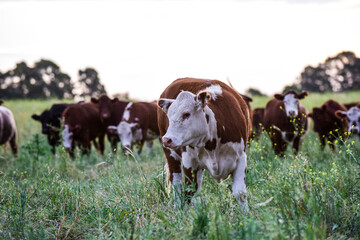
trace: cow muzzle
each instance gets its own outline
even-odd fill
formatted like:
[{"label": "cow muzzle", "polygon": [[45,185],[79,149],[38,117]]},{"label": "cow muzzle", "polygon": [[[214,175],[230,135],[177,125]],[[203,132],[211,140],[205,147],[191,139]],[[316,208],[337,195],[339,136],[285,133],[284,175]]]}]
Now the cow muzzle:
[{"label": "cow muzzle", "polygon": [[296,115],[295,111],[289,111],[288,114],[289,117],[293,119],[294,117],[295,119]]},{"label": "cow muzzle", "polygon": [[169,148],[174,148],[175,146],[175,145],[172,140],[172,139],[167,137],[163,137],[162,140],[163,146]]}]

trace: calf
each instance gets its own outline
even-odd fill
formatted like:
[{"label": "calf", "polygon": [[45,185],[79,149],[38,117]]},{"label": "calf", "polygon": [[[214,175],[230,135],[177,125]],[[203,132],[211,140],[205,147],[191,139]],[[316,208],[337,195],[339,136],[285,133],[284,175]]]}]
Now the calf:
[{"label": "calf", "polygon": [[288,144],[292,144],[295,154],[297,153],[302,139],[308,129],[308,124],[307,111],[303,106],[299,104],[299,100],[304,98],[308,95],[308,91],[304,91],[299,94],[293,90],[289,90],[283,95],[279,94],[275,94],[273,99],[270,100],[267,104],[264,111],[264,127],[270,137],[275,153],[282,156],[286,149]]},{"label": "calf", "polygon": [[60,133],[59,133],[61,125],[60,121],[63,113],[66,108],[75,104],[53,104],[49,110],[44,110],[40,115],[34,114],[30,117],[35,120],[40,122],[42,126],[42,134],[46,134],[49,145],[53,148],[51,150],[54,155],[55,153],[55,147],[59,145],[60,143]]},{"label": "calf", "polygon": [[360,104],[356,104],[358,105],[352,107],[348,110],[347,111],[341,110],[337,110],[335,113],[335,114],[338,118],[347,122],[348,124],[347,126],[348,132],[359,136],[360,138]]},{"label": "calf", "polygon": [[[98,99],[94,98],[91,98],[91,102],[96,103],[98,107],[100,113],[100,117],[102,121],[103,126],[106,128],[111,125],[118,125],[122,119],[125,108],[129,102],[125,101],[121,101],[117,98],[111,99],[106,95],[102,94]],[[116,132],[110,130],[110,131],[107,132],[107,136],[110,143],[113,151],[116,152],[117,150],[117,144],[120,140]]]},{"label": "calf", "polygon": [[77,105],[71,106],[66,109],[63,114],[64,122],[64,129],[62,132],[63,140],[63,144],[65,148],[70,154],[72,158],[74,155],[74,149],[76,145],[82,147],[82,154],[89,154],[91,149],[91,140],[96,144],[96,137],[99,141],[99,150],[102,155],[104,151],[104,142],[105,130],[103,126],[100,118],[99,111],[96,105],[92,103],[83,103]]},{"label": "calf", "polygon": [[343,105],[333,100],[328,100],[319,107],[314,107],[309,115],[309,117],[313,119],[314,125],[313,129],[318,135],[322,149],[326,147],[326,141],[331,149],[335,150],[334,141],[338,138],[345,139],[345,133],[347,130],[347,121],[340,119],[336,116],[336,112],[340,110],[341,111],[346,111],[346,107]]},{"label": "calf", "polygon": [[265,110],[264,108],[255,108],[252,113],[252,138],[253,140],[257,140],[259,139],[263,129],[264,109]]},{"label": "calf", "polygon": [[[17,153],[17,131],[14,117],[12,112],[7,108],[3,106],[0,106],[0,146],[9,142],[13,154],[16,155]],[[3,101],[4,100],[0,100],[0,105],[2,105]]]},{"label": "calf", "polygon": [[138,154],[141,153],[144,142],[146,142],[147,146],[148,154],[150,153],[152,145],[153,140],[159,137],[159,133],[157,117],[157,106],[156,102],[136,102],[132,103],[129,103],[125,109],[122,121],[116,126],[112,125],[108,127],[108,130],[119,135],[124,152],[126,148],[132,149],[133,146],[136,142],[138,145]]},{"label": "calf", "polygon": [[[175,206],[179,206],[182,178],[182,171],[185,176],[185,184],[195,183],[196,192],[200,192],[203,173],[204,169],[208,170],[211,176],[220,182],[232,175],[233,179],[232,191],[242,207],[247,209],[245,177],[246,173],[247,157],[245,151],[250,129],[250,112],[243,98],[232,88],[220,81],[189,78],[183,78],[175,81],[168,86],[161,95],[158,104],[158,119],[160,134],[169,172],[169,180],[172,184],[175,197]],[[186,193],[190,196],[195,192],[191,191]]]}]

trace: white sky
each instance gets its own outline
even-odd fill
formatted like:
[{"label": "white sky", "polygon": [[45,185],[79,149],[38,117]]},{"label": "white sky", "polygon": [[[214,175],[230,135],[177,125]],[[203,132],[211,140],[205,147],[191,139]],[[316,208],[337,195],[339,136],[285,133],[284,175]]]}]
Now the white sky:
[{"label": "white sky", "polygon": [[136,1],[88,1],[84,0],[50,1],[8,1],[0,0],[0,70],[3,72],[15,67],[16,62],[24,61],[29,65],[43,58],[52,60],[60,66],[62,71],[69,74],[73,81],[78,79],[77,70],[92,67],[96,69],[109,94],[121,92],[130,92],[130,97],[146,100],[157,99],[163,90],[174,80],[181,77],[194,77],[216,79],[224,81],[228,78],[241,93],[249,87],[255,87],[266,93],[271,94],[282,90],[283,86],[294,82],[306,65],[315,65],[344,50],[352,51],[359,56],[360,52],[360,2],[356,0],[319,0],[315,1],[287,0],[249,1],[233,0],[217,1],[183,0],[164,1],[158,0]]}]

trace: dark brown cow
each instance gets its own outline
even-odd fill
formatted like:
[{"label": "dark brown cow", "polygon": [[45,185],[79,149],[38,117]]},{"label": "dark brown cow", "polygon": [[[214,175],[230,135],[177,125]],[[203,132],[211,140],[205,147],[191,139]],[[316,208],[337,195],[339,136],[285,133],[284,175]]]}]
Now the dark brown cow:
[{"label": "dark brown cow", "polygon": [[[123,113],[125,109],[125,108],[129,102],[127,101],[122,101],[118,100],[118,98],[111,99],[106,95],[102,95],[98,98],[100,99],[92,98],[91,99],[92,102],[97,104],[98,107],[100,112],[100,116],[104,126],[106,130],[106,128],[111,125],[115,126],[119,124],[122,119]],[[117,134],[113,134],[111,130],[110,132],[107,132],[107,136],[110,143],[113,151],[116,152],[117,148],[117,144],[120,140]]]},{"label": "dark brown cow", "polygon": [[[0,106],[0,145],[4,144],[9,143],[12,150],[12,152],[15,156],[17,153],[17,131],[14,117],[12,112],[7,108],[3,106]],[[4,100],[0,100],[0,105],[2,105],[3,101]]]},{"label": "dark brown cow", "polygon": [[299,151],[300,142],[308,129],[308,124],[307,111],[303,106],[299,104],[299,100],[305,98],[309,93],[305,91],[299,94],[293,90],[289,90],[283,95],[279,94],[275,94],[273,99],[270,100],[267,104],[264,111],[264,122],[263,124],[265,129],[269,135],[276,154],[283,156],[288,144],[292,144],[295,154]]},{"label": "dark brown cow", "polygon": [[[233,176],[233,184],[232,189],[235,197],[243,208],[247,209],[245,177],[247,157],[245,151],[250,131],[250,112],[243,98],[232,88],[220,81],[189,78],[183,78],[175,81],[168,86],[161,95],[159,101],[158,118],[160,134],[162,138],[163,149],[166,155],[169,175],[175,197],[175,207],[182,203],[179,197],[181,195],[182,171],[185,176],[185,184],[194,183],[199,193],[204,169],[208,170],[211,176],[219,182],[226,179],[231,175]],[[192,191],[186,193],[191,195]]]},{"label": "dark brown cow", "polygon": [[148,154],[150,153],[153,141],[155,139],[159,138],[159,133],[157,117],[157,106],[156,102],[135,102],[128,104],[124,112],[122,121],[116,126],[109,126],[107,130],[112,131],[118,135],[121,141],[122,147],[125,153],[126,148],[132,149],[133,145],[136,144],[138,145],[138,154],[141,153],[144,142],[147,144]]},{"label": "dark brown cow", "polygon": [[263,130],[264,109],[265,110],[266,109],[262,108],[256,108],[253,110],[252,117],[252,139],[254,140],[258,140]]},{"label": "dark brown cow", "polygon": [[335,150],[334,141],[339,138],[345,139],[345,133],[347,130],[347,124],[346,120],[342,120],[336,117],[335,112],[339,110],[346,111],[346,107],[343,105],[333,100],[328,100],[320,107],[314,107],[309,115],[313,119],[314,125],[313,131],[317,133],[320,140],[321,146],[322,148],[326,147],[326,141],[331,149]]},{"label": "dark brown cow", "polygon": [[82,147],[82,154],[89,154],[91,149],[91,141],[95,141],[93,142],[96,143],[96,137],[99,141],[99,150],[102,155],[104,151],[104,142],[105,130],[102,124],[100,117],[98,108],[96,104],[90,103],[84,103],[71,106],[66,109],[63,114],[64,124],[64,129],[62,133],[63,139],[63,144],[65,148],[70,154],[73,158],[74,154],[73,151],[76,145]]}]

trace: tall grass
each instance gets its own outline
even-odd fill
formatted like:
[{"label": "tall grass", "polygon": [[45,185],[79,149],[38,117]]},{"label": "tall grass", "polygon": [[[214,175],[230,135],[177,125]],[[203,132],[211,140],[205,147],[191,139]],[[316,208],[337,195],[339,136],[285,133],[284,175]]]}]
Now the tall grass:
[{"label": "tall grass", "polygon": [[[31,114],[40,112],[52,103],[35,101],[10,101],[5,104],[12,109],[17,119],[20,146],[18,158],[13,157],[9,151],[5,152],[1,149],[0,168],[0,238],[5,239],[199,239],[360,239],[360,140],[356,137],[348,138],[343,145],[338,141],[335,153],[326,147],[324,151],[320,151],[320,144],[315,133],[311,131],[306,136],[298,155],[294,156],[289,148],[285,158],[277,158],[273,152],[269,138],[263,134],[258,142],[253,142],[248,152],[247,185],[250,213],[243,213],[231,192],[231,179],[219,184],[205,172],[199,202],[181,209],[173,209],[174,201],[171,194],[167,193],[166,174],[164,168],[165,160],[160,144],[156,143],[150,155],[143,154],[134,158],[117,153],[112,155],[108,143],[106,152],[103,157],[93,150],[90,155],[82,157],[78,151],[74,160],[69,158],[60,145],[55,155],[51,154],[45,138],[40,132],[40,124],[30,119]],[[337,95],[318,96],[314,94],[304,100],[304,104],[309,110],[313,106],[318,106],[329,98],[337,99]],[[345,96],[344,102],[359,101],[359,94]]]}]

